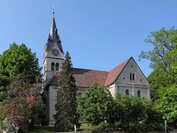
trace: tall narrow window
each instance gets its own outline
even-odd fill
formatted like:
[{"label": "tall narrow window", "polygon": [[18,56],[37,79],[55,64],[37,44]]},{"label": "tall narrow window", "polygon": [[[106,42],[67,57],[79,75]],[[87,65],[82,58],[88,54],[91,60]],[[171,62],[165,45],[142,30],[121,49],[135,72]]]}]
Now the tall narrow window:
[{"label": "tall narrow window", "polygon": [[141,91],[139,89],[137,92],[137,96],[140,97],[141,97]]},{"label": "tall narrow window", "polygon": [[128,88],[125,92],[126,95],[129,95],[129,91]]},{"label": "tall narrow window", "polygon": [[51,71],[54,71],[54,63],[52,61],[51,66]]},{"label": "tall narrow window", "polygon": [[132,79],[135,80],[135,73],[132,73]]},{"label": "tall narrow window", "polygon": [[135,80],[135,73],[130,73],[130,80]]},{"label": "tall narrow window", "polygon": [[60,70],[59,69],[59,63],[56,63],[56,71]]},{"label": "tall narrow window", "polygon": [[130,73],[130,80],[132,80],[132,73]]}]

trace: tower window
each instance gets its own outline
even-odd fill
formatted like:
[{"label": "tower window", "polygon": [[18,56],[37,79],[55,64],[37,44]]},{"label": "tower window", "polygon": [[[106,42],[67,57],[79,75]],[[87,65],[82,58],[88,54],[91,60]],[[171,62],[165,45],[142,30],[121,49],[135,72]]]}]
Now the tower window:
[{"label": "tower window", "polygon": [[51,66],[51,71],[54,71],[54,63],[52,61]]},{"label": "tower window", "polygon": [[59,63],[56,63],[56,71],[60,70],[59,69]]},{"label": "tower window", "polygon": [[129,95],[129,91],[128,88],[125,92],[126,95]]},{"label": "tower window", "polygon": [[139,89],[137,92],[137,96],[140,97],[141,97],[141,91]]}]

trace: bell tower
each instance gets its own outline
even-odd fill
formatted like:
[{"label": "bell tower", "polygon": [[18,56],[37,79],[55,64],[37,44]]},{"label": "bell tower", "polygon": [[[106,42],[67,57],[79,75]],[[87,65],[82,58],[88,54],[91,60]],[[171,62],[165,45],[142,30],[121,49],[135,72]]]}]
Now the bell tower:
[{"label": "bell tower", "polygon": [[54,11],[53,10],[52,20],[49,33],[48,39],[46,45],[44,46],[43,61],[44,78],[44,82],[47,82],[50,78],[51,80],[51,78],[56,71],[61,71],[61,66],[64,61],[64,53],[62,47],[61,41],[59,36],[58,33],[57,29],[54,15]]}]

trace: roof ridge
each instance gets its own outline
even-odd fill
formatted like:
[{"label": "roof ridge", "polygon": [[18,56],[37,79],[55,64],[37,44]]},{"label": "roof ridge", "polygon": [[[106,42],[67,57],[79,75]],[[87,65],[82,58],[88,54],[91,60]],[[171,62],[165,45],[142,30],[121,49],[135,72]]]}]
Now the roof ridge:
[{"label": "roof ridge", "polygon": [[131,59],[134,57],[131,57],[121,63],[117,65],[117,66],[110,70],[107,76],[104,84],[107,86],[113,83],[116,79],[121,73],[130,60]]},{"label": "roof ridge", "polygon": [[109,71],[101,70],[90,69],[84,68],[78,68],[74,67],[73,69],[77,69],[88,70],[94,71],[105,72],[109,73]]}]

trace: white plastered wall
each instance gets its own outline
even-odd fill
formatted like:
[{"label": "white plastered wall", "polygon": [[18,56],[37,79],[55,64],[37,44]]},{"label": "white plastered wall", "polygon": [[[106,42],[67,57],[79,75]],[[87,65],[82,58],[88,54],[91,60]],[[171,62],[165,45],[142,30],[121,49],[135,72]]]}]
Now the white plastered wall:
[{"label": "white plastered wall", "polygon": [[55,108],[56,100],[56,99],[58,88],[57,86],[50,86],[49,89],[49,124],[54,124],[55,122],[54,118],[53,117],[53,116],[56,112]]},{"label": "white plastered wall", "polygon": [[[129,91],[129,95],[137,96],[137,91],[140,91],[141,93],[141,97],[148,99],[150,99],[150,86],[146,78],[136,63],[132,57],[130,60],[123,70],[117,78],[115,82],[111,85],[108,87],[113,97],[114,95],[114,97],[118,94],[125,94],[126,89],[127,90]],[[130,73],[135,73],[135,80],[130,80]]]}]

